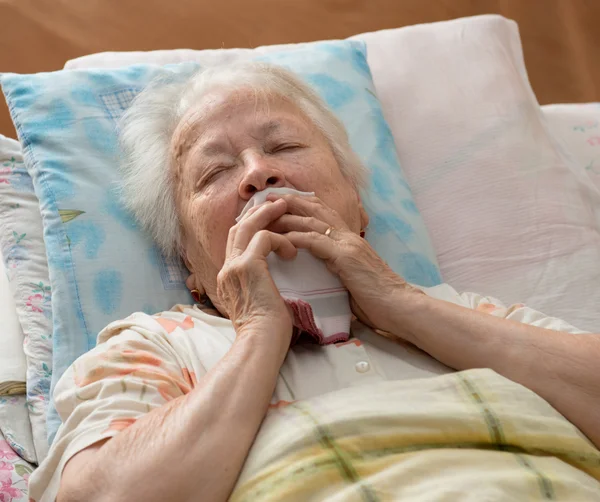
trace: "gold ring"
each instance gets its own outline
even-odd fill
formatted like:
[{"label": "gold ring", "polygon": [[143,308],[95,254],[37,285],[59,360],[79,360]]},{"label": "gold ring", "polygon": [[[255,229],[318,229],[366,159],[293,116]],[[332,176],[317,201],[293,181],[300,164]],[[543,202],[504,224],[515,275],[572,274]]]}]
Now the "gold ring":
[{"label": "gold ring", "polygon": [[335,229],[331,226],[329,227],[328,227],[324,234],[327,237],[329,237],[332,232]]}]

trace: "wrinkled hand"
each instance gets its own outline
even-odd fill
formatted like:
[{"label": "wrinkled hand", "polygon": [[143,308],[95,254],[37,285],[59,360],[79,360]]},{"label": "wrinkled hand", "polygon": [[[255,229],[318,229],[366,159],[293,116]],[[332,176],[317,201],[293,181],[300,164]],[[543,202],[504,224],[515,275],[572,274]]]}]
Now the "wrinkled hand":
[{"label": "wrinkled hand", "polygon": [[[319,198],[294,195],[282,195],[270,194],[268,200],[286,200],[288,214],[283,215],[268,228],[273,231],[282,234],[297,248],[307,249],[315,256],[324,260],[329,270],[338,275],[350,293],[352,310],[359,320],[372,328],[392,332],[391,315],[394,304],[401,297],[397,293],[419,291],[409,285],[389,267],[385,261],[381,259],[367,241],[349,229],[338,213],[324,204]],[[325,233],[331,226],[333,229],[327,237]]]},{"label": "wrinkled hand", "polygon": [[266,258],[272,251],[284,259],[292,259],[297,255],[297,250],[287,237],[265,230],[269,225],[284,214],[287,209],[286,202],[282,200],[275,202],[268,202],[251,209],[244,218],[230,229],[227,245],[225,262],[217,278],[217,292],[220,310],[224,310],[232,322],[238,335],[246,333],[263,333],[268,337],[280,336],[286,351],[290,343],[293,327],[291,315],[269,273]]}]

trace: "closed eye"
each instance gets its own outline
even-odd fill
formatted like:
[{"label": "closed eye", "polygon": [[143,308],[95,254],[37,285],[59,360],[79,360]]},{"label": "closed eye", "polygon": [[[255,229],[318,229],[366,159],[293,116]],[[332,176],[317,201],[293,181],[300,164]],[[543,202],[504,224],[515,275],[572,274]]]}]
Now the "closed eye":
[{"label": "closed eye", "polygon": [[227,166],[221,165],[223,166],[217,166],[209,170],[203,175],[200,178],[196,184],[197,189],[201,188],[211,183],[218,175],[227,170],[232,166]]},{"label": "closed eye", "polygon": [[301,145],[297,144],[289,143],[285,144],[281,144],[276,146],[275,148],[271,149],[270,153],[276,153],[295,150],[296,149],[301,148]]}]

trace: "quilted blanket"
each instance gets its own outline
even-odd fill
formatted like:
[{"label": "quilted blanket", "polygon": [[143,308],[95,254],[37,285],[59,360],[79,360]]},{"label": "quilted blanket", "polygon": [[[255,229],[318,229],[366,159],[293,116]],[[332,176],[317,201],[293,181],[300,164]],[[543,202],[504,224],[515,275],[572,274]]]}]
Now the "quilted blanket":
[{"label": "quilted blanket", "polygon": [[600,500],[600,453],[581,432],[536,394],[488,369],[478,369],[427,379],[384,383],[348,389],[270,410],[250,453],[232,496],[231,501],[373,501],[408,500],[412,502],[469,501],[561,500],[566,501]]}]

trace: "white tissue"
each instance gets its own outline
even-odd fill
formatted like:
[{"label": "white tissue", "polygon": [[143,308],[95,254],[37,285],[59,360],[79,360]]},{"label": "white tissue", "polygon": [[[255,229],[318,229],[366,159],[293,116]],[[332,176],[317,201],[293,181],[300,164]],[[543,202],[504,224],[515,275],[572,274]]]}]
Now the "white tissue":
[{"label": "white tissue", "polygon": [[244,215],[252,208],[265,202],[269,194],[273,193],[281,195],[293,194],[305,196],[314,196],[314,192],[304,192],[296,190],[292,188],[282,187],[270,187],[263,190],[254,194],[254,195],[248,202],[245,206],[240,214],[236,219],[236,222],[239,222]]},{"label": "white tissue", "polygon": [[[348,340],[351,319],[352,315],[347,291],[337,276],[328,270],[324,262],[312,255],[309,251],[300,249],[296,258],[292,260],[284,260],[272,252],[266,259],[272,278],[280,293],[293,310],[296,318],[294,323],[296,327],[310,334],[320,345]],[[297,194],[303,196],[314,196],[313,192],[303,192],[290,188],[268,188],[255,194],[246,205],[236,220],[239,221],[249,209],[265,202],[268,195],[272,193],[283,194]]]}]

